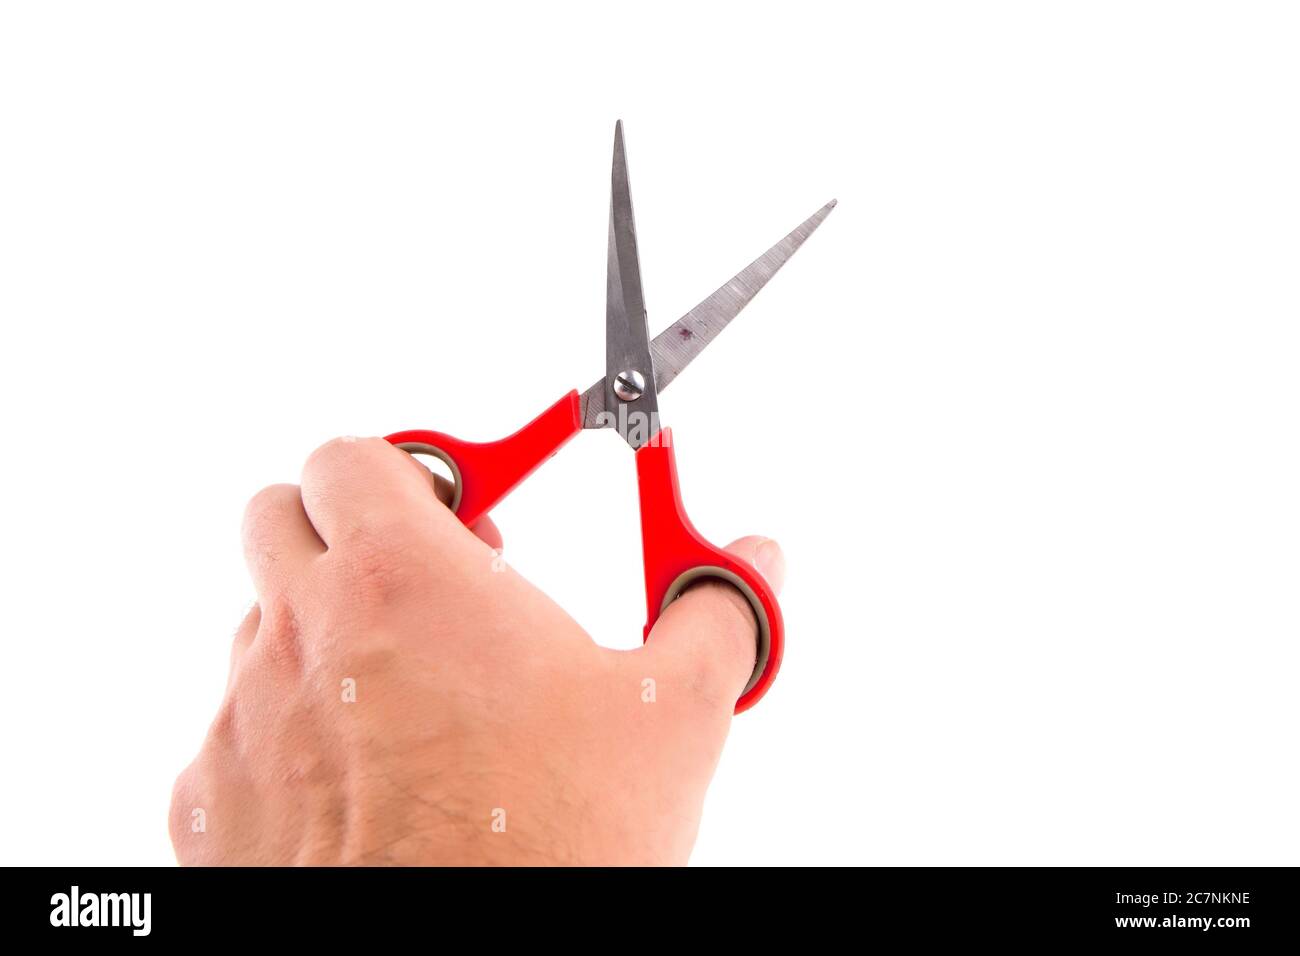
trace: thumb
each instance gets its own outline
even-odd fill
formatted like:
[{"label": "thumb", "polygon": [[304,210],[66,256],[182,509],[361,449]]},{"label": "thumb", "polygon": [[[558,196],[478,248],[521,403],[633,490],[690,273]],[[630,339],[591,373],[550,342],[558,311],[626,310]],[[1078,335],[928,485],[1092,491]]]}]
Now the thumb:
[{"label": "thumb", "polygon": [[[647,647],[677,673],[688,675],[699,693],[730,708],[739,697],[752,674],[755,665],[758,623],[748,599],[735,587],[725,581],[705,578],[692,585],[660,615],[649,636]],[[778,594],[785,578],[785,557],[776,541],[758,536],[748,536],[733,542],[724,550],[755,567]]]}]

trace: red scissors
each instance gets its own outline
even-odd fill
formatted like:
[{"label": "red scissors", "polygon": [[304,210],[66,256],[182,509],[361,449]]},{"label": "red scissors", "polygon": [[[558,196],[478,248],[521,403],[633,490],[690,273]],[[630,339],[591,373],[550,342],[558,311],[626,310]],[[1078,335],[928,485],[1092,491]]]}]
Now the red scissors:
[{"label": "red scissors", "polygon": [[755,668],[734,709],[737,714],[754,705],[772,684],[781,663],[784,640],[783,618],[774,592],[754,567],[706,541],[693,527],[681,502],[670,429],[659,427],[657,396],[735,317],[822,222],[835,205],[834,199],[738,274],[651,341],[648,332],[621,121],[615,125],[607,267],[606,374],[581,395],[574,389],[515,434],[491,443],[470,443],[436,431],[413,430],[394,433],[386,439],[410,453],[432,455],[447,463],[455,483],[451,508],[464,524],[470,527],[583,428],[615,427],[634,450],[638,480],[648,618],[643,636],[647,637],[659,614],[693,582],[710,577],[732,584],[749,600],[759,626]]}]

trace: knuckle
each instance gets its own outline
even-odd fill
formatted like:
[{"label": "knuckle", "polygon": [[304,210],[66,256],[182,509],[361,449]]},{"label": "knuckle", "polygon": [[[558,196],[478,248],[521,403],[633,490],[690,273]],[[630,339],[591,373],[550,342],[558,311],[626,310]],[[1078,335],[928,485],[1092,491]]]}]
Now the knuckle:
[{"label": "knuckle", "polygon": [[286,494],[297,494],[297,486],[285,484],[276,484],[264,488],[252,496],[245,507],[243,525],[245,535],[256,541],[264,536],[266,527],[283,510]]},{"label": "knuckle", "polygon": [[260,649],[260,659],[274,667],[295,670],[300,669],[303,663],[302,634],[296,610],[292,603],[281,598],[270,600],[263,609],[254,645]]},{"label": "knuckle", "polygon": [[179,854],[190,831],[190,824],[196,801],[195,769],[193,762],[179,774],[173,785],[169,813],[169,834],[173,845]]},{"label": "knuckle", "polygon": [[351,536],[344,547],[337,549],[336,559],[342,575],[345,589],[357,604],[364,608],[383,606],[398,600],[412,589],[416,563],[402,534],[387,533],[381,528],[370,527]]},{"label": "knuckle", "polygon": [[170,806],[170,814],[174,818],[179,810],[190,802],[190,796],[193,792],[193,764],[191,763],[182,770],[173,783]]},{"label": "knuckle", "polygon": [[[233,692],[228,692],[221,704],[209,728],[207,741],[204,748],[215,744],[220,745],[228,744],[238,736],[238,710]],[[193,771],[192,765],[189,771]]]},{"label": "knuckle", "polygon": [[255,602],[248,611],[233,635],[232,652],[241,652],[252,644],[261,625],[262,611],[260,602]]},{"label": "knuckle", "polygon": [[308,456],[306,470],[322,473],[326,473],[343,468],[355,468],[359,464],[391,453],[392,447],[388,442],[380,438],[337,437],[321,445]]},{"label": "knuckle", "polygon": [[297,517],[293,512],[301,509],[299,487],[294,485],[280,484],[261,489],[246,505],[241,531],[245,555],[250,565],[266,573],[288,557],[286,550],[288,538],[284,532]]}]

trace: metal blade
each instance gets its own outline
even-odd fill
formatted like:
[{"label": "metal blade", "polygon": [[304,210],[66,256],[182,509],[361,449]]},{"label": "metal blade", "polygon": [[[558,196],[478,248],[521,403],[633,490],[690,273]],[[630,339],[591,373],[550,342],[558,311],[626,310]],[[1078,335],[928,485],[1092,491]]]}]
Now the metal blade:
[{"label": "metal blade", "polygon": [[[729,281],[654,338],[651,347],[655,383],[661,391],[733,320],[824,220],[837,203],[833,199]],[[606,378],[590,387],[581,397],[583,428],[610,426],[609,416],[600,416],[607,408]]]},{"label": "metal blade", "polygon": [[606,365],[603,393],[606,408],[616,412],[613,424],[633,448],[638,448],[657,431],[657,395],[642,284],[622,125],[621,120],[616,123],[612,165],[607,270]]}]

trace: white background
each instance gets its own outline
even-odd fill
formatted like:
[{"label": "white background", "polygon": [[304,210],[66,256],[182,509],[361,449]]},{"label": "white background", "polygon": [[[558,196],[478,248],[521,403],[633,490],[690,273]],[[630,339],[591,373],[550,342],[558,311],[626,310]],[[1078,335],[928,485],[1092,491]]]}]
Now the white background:
[{"label": "white background", "polygon": [[[751,531],[779,538],[789,557],[787,663],[769,698],[739,720],[710,794],[695,863],[1294,864],[1300,861],[1298,738],[1300,303],[1300,30],[1285,4],[774,4],[6,4],[0,16],[0,403],[3,413],[3,771],[0,858],[4,863],[167,864],[166,814],[172,777],[194,755],[224,686],[230,634],[251,598],[237,538],[244,501],[264,484],[295,479],[305,455],[330,436],[428,427],[495,439],[601,372],[608,168],[614,119],[625,119],[651,325],[666,325],[831,197],[840,207],[721,340],[661,398],[664,421],[674,427],[686,503],[702,532],[721,543]],[[582,435],[497,510],[510,560],[608,645],[635,645],[643,616],[633,460],[612,432]]]}]

